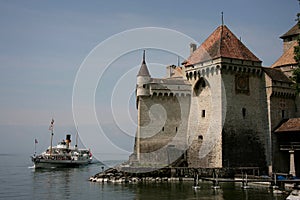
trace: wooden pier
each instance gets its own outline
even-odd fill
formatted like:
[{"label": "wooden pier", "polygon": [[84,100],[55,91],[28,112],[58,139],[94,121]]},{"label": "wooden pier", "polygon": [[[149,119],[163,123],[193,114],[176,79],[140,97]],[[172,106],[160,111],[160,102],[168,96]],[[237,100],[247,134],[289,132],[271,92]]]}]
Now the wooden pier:
[{"label": "wooden pier", "polygon": [[206,181],[211,181],[213,184],[213,186],[217,186],[222,182],[242,183],[242,187],[247,188],[249,182],[250,183],[269,183],[271,187],[272,186],[282,186],[287,183],[296,185],[300,185],[300,179],[292,179],[280,180],[276,180],[276,184],[274,179],[236,179],[212,178],[208,178],[202,177],[201,180]]}]

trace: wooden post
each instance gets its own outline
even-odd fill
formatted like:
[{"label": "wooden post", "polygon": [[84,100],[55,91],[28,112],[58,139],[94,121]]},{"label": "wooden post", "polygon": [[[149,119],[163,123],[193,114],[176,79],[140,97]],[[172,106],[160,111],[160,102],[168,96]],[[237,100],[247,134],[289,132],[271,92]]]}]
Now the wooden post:
[{"label": "wooden post", "polygon": [[296,176],[295,167],[294,152],[295,151],[291,149],[290,151],[289,149],[290,157],[290,169],[289,173],[294,177]]}]

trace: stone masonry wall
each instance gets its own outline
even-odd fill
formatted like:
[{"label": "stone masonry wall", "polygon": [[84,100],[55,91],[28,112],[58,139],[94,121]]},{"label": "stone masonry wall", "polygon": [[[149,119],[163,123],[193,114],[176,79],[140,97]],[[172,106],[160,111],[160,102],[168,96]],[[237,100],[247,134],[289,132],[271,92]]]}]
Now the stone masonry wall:
[{"label": "stone masonry wall", "polygon": [[[270,160],[270,141],[268,123],[267,97],[266,96],[264,76],[259,73],[248,73],[246,66],[240,66],[245,68],[244,72],[225,70],[222,71],[222,79],[225,85],[227,105],[226,108],[226,117],[223,129],[223,159],[224,165],[232,167],[260,167],[266,170]],[[239,88],[238,77],[242,77],[248,83],[248,87],[243,88]]]},{"label": "stone masonry wall", "polygon": [[293,98],[290,98],[273,96],[271,97],[270,98],[270,108],[271,118],[272,130],[278,126],[283,119],[291,118],[296,117],[296,111],[295,113],[296,108],[295,101]]},{"label": "stone masonry wall", "polygon": [[177,160],[184,152],[186,148],[186,143],[187,139],[186,135],[187,129],[187,121],[189,113],[190,100],[189,96],[144,96],[139,98],[139,104],[138,106],[139,112],[140,144],[140,157],[139,164],[145,166],[165,166]]},{"label": "stone masonry wall", "polygon": [[217,168],[222,167],[222,138],[221,134],[222,130],[222,87],[220,70],[219,65],[213,64],[206,66],[196,66],[192,74],[196,74],[196,76],[190,76],[189,79],[192,85],[193,95],[191,101],[191,109],[189,119],[189,127],[188,131],[189,143],[189,148],[187,154],[188,167]]}]

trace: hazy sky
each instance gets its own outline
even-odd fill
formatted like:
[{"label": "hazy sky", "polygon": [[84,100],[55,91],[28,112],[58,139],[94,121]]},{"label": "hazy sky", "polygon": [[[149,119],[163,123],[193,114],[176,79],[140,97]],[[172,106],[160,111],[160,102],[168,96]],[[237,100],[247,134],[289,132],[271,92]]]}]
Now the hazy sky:
[{"label": "hazy sky", "polygon": [[[67,131],[75,132],[72,111],[72,94],[74,81],[81,64],[92,49],[100,43],[113,35],[129,29],[145,27],[161,27],[175,30],[185,34],[201,43],[221,24],[221,14],[223,10],[225,23],[237,37],[241,37],[243,43],[258,57],[263,61],[263,66],[270,66],[282,54],[282,41],[278,38],[296,24],[295,20],[299,7],[297,0],[254,0],[202,1],[196,0],[192,1],[164,1],[160,0],[144,1],[137,0],[127,1],[75,1],[42,1],[0,0],[0,67],[1,71],[0,76],[0,153],[7,153],[12,149],[10,144],[14,142],[19,148],[14,148],[13,153],[20,151],[32,153],[33,138],[39,138],[42,151],[48,144],[48,126],[52,117],[55,117],[56,132],[60,132],[57,141]],[[141,59],[141,50],[119,59],[111,69],[111,74],[124,73],[117,67],[132,66],[133,74],[137,72]],[[160,63],[162,69],[164,64],[176,64],[176,58],[168,55],[163,58],[164,53],[150,52],[147,56],[147,62]],[[134,93],[129,101],[119,105],[128,108],[131,118],[135,117],[135,106]],[[101,109],[107,105],[95,102],[98,110],[97,115],[101,116]],[[132,146],[128,139],[123,145],[130,150]],[[95,96],[100,98],[103,91],[99,90]],[[187,42],[185,49],[189,50]],[[150,67],[150,72],[156,71]],[[134,86],[130,92],[134,91]]]}]

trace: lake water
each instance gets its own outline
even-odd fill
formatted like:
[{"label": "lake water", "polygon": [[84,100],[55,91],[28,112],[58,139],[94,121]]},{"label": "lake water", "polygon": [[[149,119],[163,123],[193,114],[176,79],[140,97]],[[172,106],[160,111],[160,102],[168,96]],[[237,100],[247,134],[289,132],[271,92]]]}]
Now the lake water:
[{"label": "lake water", "polygon": [[[289,194],[275,195],[267,188],[263,187],[254,187],[248,190],[241,190],[240,184],[228,183],[221,184],[221,189],[215,190],[211,189],[211,183],[205,182],[200,182],[201,189],[196,191],[192,189],[193,182],[175,183],[154,183],[132,184],[95,183],[88,181],[89,177],[101,171],[102,164],[98,163],[92,164],[87,166],[78,168],[62,169],[36,170],[31,168],[32,164],[28,155],[18,155],[0,154],[0,199],[8,200],[13,199],[27,200],[32,199],[70,199],[74,200],[79,199],[133,199],[137,200],[152,199],[166,200],[177,199],[182,199],[229,200],[271,200],[275,199],[282,200],[286,198]],[[103,163],[113,166],[114,161],[107,161]]]}]

